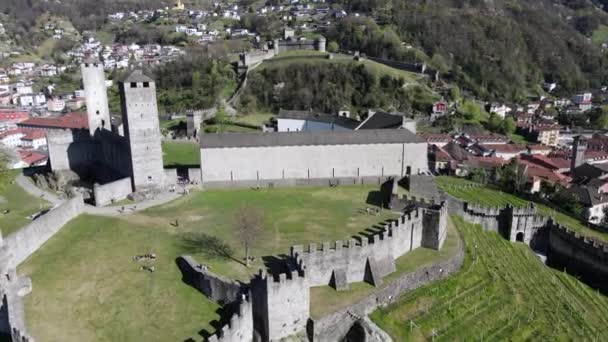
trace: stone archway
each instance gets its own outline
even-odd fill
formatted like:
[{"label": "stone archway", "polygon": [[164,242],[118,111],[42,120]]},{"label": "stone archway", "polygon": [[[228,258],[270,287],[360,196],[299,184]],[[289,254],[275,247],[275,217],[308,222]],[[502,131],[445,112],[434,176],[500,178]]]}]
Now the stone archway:
[{"label": "stone archway", "polygon": [[519,242],[524,242],[524,232],[518,232],[516,235],[516,241]]}]

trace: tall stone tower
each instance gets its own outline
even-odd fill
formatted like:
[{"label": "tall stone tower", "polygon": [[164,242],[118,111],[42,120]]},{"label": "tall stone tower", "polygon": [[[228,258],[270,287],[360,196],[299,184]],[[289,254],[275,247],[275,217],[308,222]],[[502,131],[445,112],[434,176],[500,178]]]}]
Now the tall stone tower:
[{"label": "tall stone tower", "polygon": [[97,63],[83,63],[81,66],[86,101],[89,130],[92,136],[99,129],[111,130],[111,125],[109,109],[103,64]]},{"label": "tall stone tower", "polygon": [[134,192],[144,192],[156,188],[162,187],[164,179],[163,159],[162,155],[161,138],[156,97],[156,90],[154,81],[140,70],[135,70],[119,83],[124,131],[124,135],[127,139],[130,151],[132,182]]},{"label": "tall stone tower", "polygon": [[584,157],[587,147],[587,140],[584,136],[580,135],[575,137],[574,138],[571,160],[571,173],[573,173],[574,169],[584,163]]}]

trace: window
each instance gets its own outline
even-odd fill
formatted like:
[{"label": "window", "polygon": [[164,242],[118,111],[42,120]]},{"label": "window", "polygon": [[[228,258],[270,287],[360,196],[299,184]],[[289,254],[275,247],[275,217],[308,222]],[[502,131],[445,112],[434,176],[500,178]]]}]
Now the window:
[{"label": "window", "polygon": [[130,85],[131,88],[136,88],[137,87],[137,83],[135,82],[131,82]]},{"label": "window", "polygon": [[143,82],[143,87],[145,88],[149,88],[149,82]]},{"label": "window", "polygon": [[99,109],[98,111],[97,109],[96,114],[99,115],[100,113]]}]

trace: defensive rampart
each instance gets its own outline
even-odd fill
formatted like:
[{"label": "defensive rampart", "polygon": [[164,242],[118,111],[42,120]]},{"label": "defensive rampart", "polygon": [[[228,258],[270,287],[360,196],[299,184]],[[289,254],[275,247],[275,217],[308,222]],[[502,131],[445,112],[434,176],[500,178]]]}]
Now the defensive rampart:
[{"label": "defensive rampart", "polygon": [[105,206],[124,199],[132,192],[131,177],[126,177],[112,182],[101,185],[97,183],[94,184],[93,191],[95,203],[96,206]]},{"label": "defensive rampart", "polygon": [[182,273],[185,282],[197,289],[210,299],[222,305],[235,302],[240,298],[242,292],[240,283],[213,273],[204,268],[201,264],[197,262],[190,256],[182,256],[175,260]]},{"label": "defensive rampart", "polygon": [[309,317],[309,309],[310,303],[308,282],[301,271],[293,271],[289,273],[281,273],[277,279],[261,271],[251,281],[252,300],[253,308],[254,328],[263,341],[275,341],[304,331]]},{"label": "defensive rampart", "polygon": [[419,269],[411,273],[405,274],[387,284],[358,302],[326,316],[320,319],[312,320],[308,328],[309,337],[312,337],[313,341],[338,341],[343,339],[354,322],[366,315],[372,312],[379,307],[387,305],[398,299],[401,294],[408,292],[434,281],[442,279],[459,270],[462,265],[464,257],[464,250],[460,242],[458,252],[452,258]]},{"label": "defensive rampart", "polygon": [[408,252],[421,246],[423,225],[423,213],[421,208],[416,209],[385,225],[382,230],[370,236],[362,236],[360,243],[351,238],[346,245],[341,240],[334,243],[324,242],[320,251],[315,244],[310,244],[306,250],[301,246],[292,246],[291,255],[306,272],[310,286],[319,286],[331,284],[340,288],[338,281],[343,280],[347,283],[359,282],[370,279],[372,273],[376,272],[376,276],[383,277],[395,270],[394,260]]},{"label": "defensive rampart", "polygon": [[252,303],[246,296],[242,296],[238,309],[238,312],[233,315],[227,325],[223,326],[219,333],[208,338],[208,342],[235,342],[239,341],[248,342],[253,340],[254,332],[253,326],[252,307]]},{"label": "defensive rampart", "polygon": [[608,292],[608,244],[600,242],[590,238],[585,237],[562,226],[551,224],[549,232],[549,246],[547,255],[549,263],[564,268],[568,271],[582,276],[590,285]]},{"label": "defensive rampart", "polygon": [[26,226],[7,237],[4,242],[8,250],[13,256],[9,267],[13,268],[22,262],[33,253],[64,226],[68,222],[83,212],[84,206],[82,195],[80,194],[75,197],[66,201],[52,210],[36,219]]}]

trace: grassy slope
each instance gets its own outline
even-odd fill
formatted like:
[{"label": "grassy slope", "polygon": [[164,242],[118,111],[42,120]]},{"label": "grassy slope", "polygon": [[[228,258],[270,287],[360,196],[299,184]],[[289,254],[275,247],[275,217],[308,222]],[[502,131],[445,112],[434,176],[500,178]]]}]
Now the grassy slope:
[{"label": "grassy slope", "polygon": [[[197,192],[168,204],[122,218],[108,218],[93,216],[82,216],[72,221],[21,266],[18,272],[31,276],[35,285],[32,293],[26,297],[26,311],[32,335],[51,341],[65,340],[67,336],[74,341],[182,341],[190,337],[200,340],[195,334],[202,329],[213,331],[208,322],[217,319],[217,307],[192,288],[182,283],[181,274],[174,262],[177,256],[189,253],[202,263],[210,266],[212,271],[243,280],[263,266],[260,256],[288,253],[290,245],[344,239],[394,215],[386,210],[379,217],[360,213],[370,192],[377,188],[356,186],[332,188],[293,188],[289,189],[216,191]],[[266,211],[265,229],[252,252],[258,259],[250,269],[230,259],[212,259],[187,249],[181,241],[186,232],[201,231],[218,237],[232,246],[235,251],[234,258],[241,261],[244,254],[232,227],[230,218],[241,203],[252,203]],[[133,255],[153,252],[157,254],[156,272],[151,274],[139,269],[140,264],[131,261]],[[179,229],[169,225],[179,217]]]},{"label": "grassy slope", "polygon": [[[522,206],[527,205],[528,201],[517,196],[486,187],[479,187],[479,184],[462,179],[453,177],[437,177],[438,185],[444,191],[453,196],[473,203],[477,203],[489,206],[503,206],[510,204],[517,206]],[[552,209],[544,205],[537,204],[537,209],[541,214],[554,217],[557,222],[584,235],[608,241],[608,234],[599,232],[591,229],[585,226],[577,219]]]},{"label": "grassy slope", "polygon": [[[596,292],[571,276],[544,266],[526,245],[508,242],[495,233],[483,231],[480,226],[465,223],[460,217],[452,217],[466,244],[466,257],[462,270],[456,275],[407,294],[397,302],[372,314],[371,318],[397,341],[414,340],[430,340],[434,330],[437,335],[436,340],[450,341],[459,340],[573,340],[593,340],[608,335],[608,298]],[[416,326],[411,330],[410,321]]]},{"label": "grassy slope", "polygon": [[[32,196],[26,193],[17,183],[13,182],[3,187],[0,187],[0,229],[3,236],[7,236],[32,221],[26,217],[38,212],[42,209],[48,208],[50,206],[48,202],[40,198]],[[11,211],[7,214],[2,214],[1,212],[7,209]],[[14,177],[18,176],[16,171],[11,171]]]},{"label": "grassy slope", "polygon": [[[310,292],[311,298],[311,317],[315,318],[319,318],[336,311],[355,302],[364,298],[375,290],[375,287],[364,282],[350,284],[350,290],[339,292],[328,286],[313,287]],[[448,235],[443,247],[440,251],[421,247],[402,256],[396,260],[396,271],[383,279],[384,287],[400,275],[412,272],[420,267],[438,262],[454,255],[458,252],[459,240],[458,234],[450,221]]]},{"label": "grassy slope", "polygon": [[200,151],[197,143],[193,142],[163,141],[162,145],[164,166],[189,165],[200,165]]},{"label": "grassy slope", "polygon": [[597,30],[593,32],[591,39],[593,43],[597,45],[601,45],[603,43],[608,43],[608,26],[602,25],[601,24]]}]

